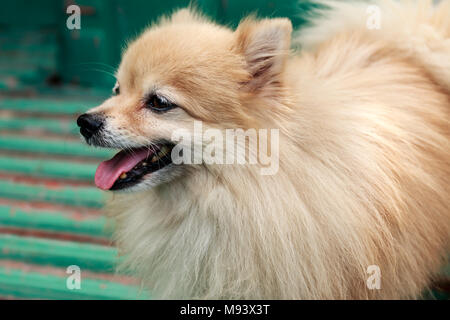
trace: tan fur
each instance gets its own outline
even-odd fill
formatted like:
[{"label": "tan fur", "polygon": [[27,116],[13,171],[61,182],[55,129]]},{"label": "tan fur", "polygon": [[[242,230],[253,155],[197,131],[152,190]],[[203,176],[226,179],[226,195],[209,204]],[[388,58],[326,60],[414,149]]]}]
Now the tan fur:
[{"label": "tan fur", "polygon": [[[305,49],[299,53],[289,53],[291,25],[287,19],[265,20],[246,19],[235,32],[207,21],[202,17],[184,10],[152,27],[128,47],[118,72],[122,92],[97,109],[108,114],[112,126],[130,140],[142,142],[170,135],[172,129],[189,126],[193,119],[202,119],[208,126],[218,128],[280,128],[280,171],[272,176],[261,176],[257,166],[201,166],[189,168],[185,175],[165,184],[137,193],[115,194],[107,207],[117,221],[116,239],[121,252],[126,254],[125,267],[133,269],[156,298],[335,299],[364,299],[417,298],[445,261],[450,232],[450,16],[450,1],[444,0],[438,8],[424,1],[399,4],[389,1],[382,5],[382,29],[368,30],[363,19],[343,17],[365,17],[365,6],[335,3],[333,10],[323,12],[327,16],[295,38]],[[158,87],[178,101],[181,109],[169,115],[150,115],[142,110],[139,100],[149,87]],[[366,285],[369,265],[378,265],[381,270],[381,290],[369,290]]]}]

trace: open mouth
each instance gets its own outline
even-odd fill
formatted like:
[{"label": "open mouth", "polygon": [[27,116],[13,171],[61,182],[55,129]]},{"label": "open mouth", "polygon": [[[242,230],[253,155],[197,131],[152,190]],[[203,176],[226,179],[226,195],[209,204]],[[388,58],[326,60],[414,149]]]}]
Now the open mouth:
[{"label": "open mouth", "polygon": [[134,149],[122,150],[111,159],[107,161],[102,162],[97,169],[95,176],[95,183],[97,187],[103,190],[119,190],[128,188],[140,182],[144,176],[151,174],[171,164],[171,151],[175,145],[165,143]]}]

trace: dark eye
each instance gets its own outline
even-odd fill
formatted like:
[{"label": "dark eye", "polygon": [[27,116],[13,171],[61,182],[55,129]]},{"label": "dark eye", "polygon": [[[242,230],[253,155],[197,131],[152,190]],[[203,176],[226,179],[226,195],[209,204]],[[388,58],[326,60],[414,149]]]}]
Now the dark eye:
[{"label": "dark eye", "polygon": [[166,99],[166,98],[153,94],[146,101],[146,107],[156,112],[165,112],[172,109],[176,107],[177,106]]},{"label": "dark eye", "polygon": [[116,83],[113,89],[113,91],[112,89],[114,95],[119,95],[120,93],[120,87],[119,83]]}]

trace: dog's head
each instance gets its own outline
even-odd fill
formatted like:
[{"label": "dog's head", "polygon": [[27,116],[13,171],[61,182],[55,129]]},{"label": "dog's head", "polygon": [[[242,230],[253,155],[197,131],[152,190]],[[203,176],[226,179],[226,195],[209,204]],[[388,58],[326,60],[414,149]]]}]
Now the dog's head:
[{"label": "dog's head", "polygon": [[131,43],[125,52],[116,76],[117,82],[113,90],[113,96],[78,119],[80,130],[88,143],[96,146],[122,149],[114,158],[101,164],[96,173],[96,186],[106,190],[129,190],[149,188],[170,181],[183,173],[183,166],[172,163],[172,150],[176,143],[173,138],[174,131],[180,128],[192,133],[194,120],[199,120],[207,127],[220,128],[249,128],[257,121],[264,118],[264,100],[277,99],[282,95],[283,83],[283,72],[290,45],[291,23],[286,19],[273,19],[257,21],[253,19],[245,19],[235,31],[214,24],[190,10],[184,9],[145,31],[138,39]]}]

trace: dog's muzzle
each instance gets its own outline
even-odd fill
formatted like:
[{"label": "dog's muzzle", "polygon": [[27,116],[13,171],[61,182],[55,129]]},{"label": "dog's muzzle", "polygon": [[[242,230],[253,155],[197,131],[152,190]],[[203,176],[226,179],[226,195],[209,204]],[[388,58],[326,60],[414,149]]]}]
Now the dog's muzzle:
[{"label": "dog's muzzle", "polygon": [[104,126],[104,117],[98,114],[88,114],[86,113],[77,118],[77,124],[80,128],[80,132],[87,141]]}]

